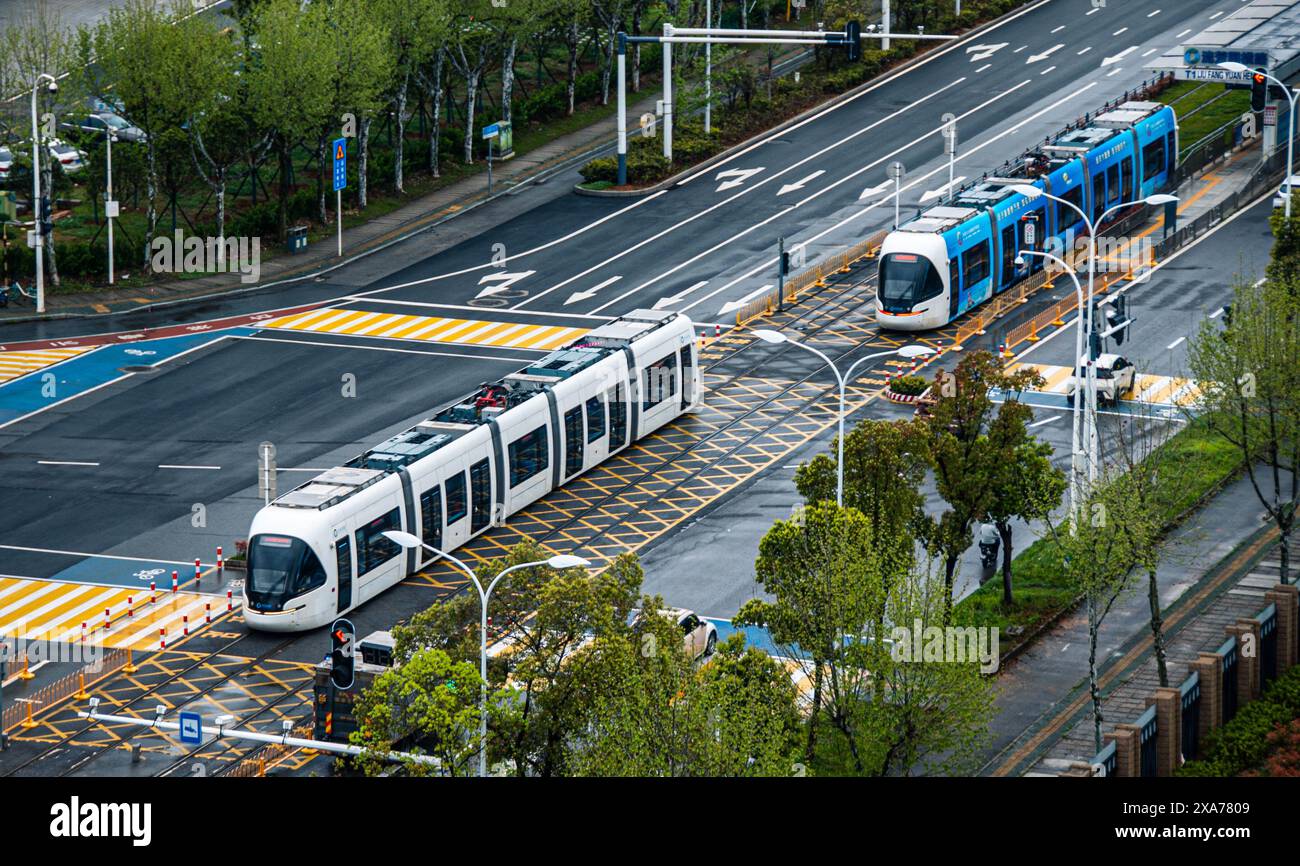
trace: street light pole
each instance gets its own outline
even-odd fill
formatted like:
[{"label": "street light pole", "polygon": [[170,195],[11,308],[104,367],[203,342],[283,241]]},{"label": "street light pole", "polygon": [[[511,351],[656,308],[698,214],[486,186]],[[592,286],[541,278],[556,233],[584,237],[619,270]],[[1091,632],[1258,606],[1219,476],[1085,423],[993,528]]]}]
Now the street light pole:
[{"label": "street light pole", "polygon": [[57,83],[53,76],[46,73],[38,75],[33,85],[31,101],[33,194],[32,210],[35,217],[35,237],[36,241],[35,254],[36,299],[37,313],[41,314],[45,312],[43,265],[43,242],[39,152],[41,147],[40,138],[40,130],[37,113],[37,94],[42,81],[47,79],[51,93],[57,91]]},{"label": "street light pole", "polygon": [[[704,132],[706,136],[711,132],[712,71],[711,52],[712,41],[705,44],[706,66],[704,122]],[[706,28],[712,28],[712,0],[706,0]]]},{"label": "street light pole", "polygon": [[753,332],[757,337],[765,342],[776,344],[786,343],[803,349],[817,356],[830,368],[836,378],[838,386],[839,409],[837,423],[837,475],[836,502],[837,506],[843,506],[844,470],[844,457],[846,385],[851,378],[854,370],[861,364],[868,361],[896,355],[907,358],[923,357],[935,353],[934,348],[918,345],[910,345],[862,357],[850,365],[846,373],[842,375],[837,366],[826,354],[808,344],[792,339],[777,331],[766,329],[760,329]]},{"label": "street light pole", "polygon": [[452,554],[425,543],[412,534],[391,529],[382,533],[387,538],[405,549],[422,548],[449,561],[467,576],[479,594],[481,606],[480,613],[480,675],[481,679],[480,710],[480,748],[479,777],[487,777],[487,633],[488,605],[492,591],[501,579],[509,574],[523,569],[546,565],[559,569],[590,565],[589,561],[576,556],[557,555],[545,560],[523,563],[508,567],[493,578],[485,589],[472,569]]},{"label": "street light pole", "polygon": [[111,286],[114,282],[114,231],[113,222],[115,215],[114,210],[116,203],[113,199],[112,178],[112,144],[116,136],[109,130],[106,138],[107,158],[107,195],[105,203],[106,216],[108,224],[108,280]]}]

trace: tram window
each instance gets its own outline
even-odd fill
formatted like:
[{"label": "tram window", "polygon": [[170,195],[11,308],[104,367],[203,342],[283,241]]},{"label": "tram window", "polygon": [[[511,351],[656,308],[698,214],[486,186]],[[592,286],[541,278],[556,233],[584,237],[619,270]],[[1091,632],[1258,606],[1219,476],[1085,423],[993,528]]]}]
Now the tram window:
[{"label": "tram window", "polygon": [[337,611],[342,612],[352,605],[352,567],[350,538],[345,536],[336,540],[336,560],[338,580],[338,588]]},{"label": "tram window", "polygon": [[[1074,227],[1080,220],[1080,214],[1070,207],[1063,203],[1056,203],[1056,233],[1061,234]],[[1082,185],[1077,185],[1061,194],[1060,198],[1082,210]]]},{"label": "tram window", "polygon": [[1166,148],[1164,137],[1155,140],[1143,147],[1142,157],[1143,161],[1143,170],[1142,175],[1143,183],[1150,180],[1165,170]]},{"label": "tram window", "polygon": [[449,526],[464,518],[467,514],[466,487],[464,473],[462,472],[446,480],[445,484],[447,516],[446,521]]},{"label": "tram window", "polygon": [[586,400],[587,426],[587,443],[595,442],[605,434],[605,416],[604,405],[599,395]]},{"label": "tram window", "polygon": [[1118,165],[1112,165],[1107,171],[1107,182],[1108,188],[1107,201],[1108,205],[1113,204],[1119,201],[1120,186],[1119,181],[1119,169]]},{"label": "tram window", "polygon": [[951,293],[951,297],[955,300],[959,295],[961,270],[960,265],[959,256],[955,255],[949,259],[949,284]]},{"label": "tram window", "polygon": [[580,406],[567,411],[564,416],[565,434],[566,441],[565,472],[566,478],[575,474],[582,469],[584,447],[583,434],[582,407]]},{"label": "tram window", "polygon": [[1007,287],[1015,278],[1015,260],[1017,253],[1016,226],[1013,224],[1001,230],[1001,251],[1002,285]]},{"label": "tram window", "polygon": [[472,506],[471,532],[477,532],[487,527],[491,521],[491,480],[490,463],[488,459],[484,459],[473,465],[470,470]]},{"label": "tram window", "polygon": [[356,542],[358,561],[358,576],[363,575],[380,566],[400,553],[401,549],[399,545],[381,534],[386,531],[401,529],[399,511],[395,508],[356,530]]},{"label": "tram window", "polygon": [[1133,191],[1133,163],[1131,157],[1124,157],[1121,162],[1120,169],[1123,201],[1132,201],[1134,196]]},{"label": "tram window", "polygon": [[436,548],[441,548],[442,522],[442,512],[441,489],[436,485],[422,494],[420,500],[422,531],[422,538],[425,543]]},{"label": "tram window", "polygon": [[645,368],[643,372],[643,389],[642,410],[649,410],[676,394],[676,369],[677,359],[675,353],[671,353],[659,361]]},{"label": "tram window", "polygon": [[1093,179],[1093,201],[1092,214],[1094,222],[1100,218],[1105,206],[1105,172],[1099,172]]},{"label": "tram window", "polygon": [[968,289],[988,277],[990,256],[988,242],[984,241],[964,252],[962,257],[963,265],[963,283]]},{"label": "tram window", "polygon": [[623,385],[619,384],[610,389],[607,393],[610,421],[610,437],[609,448],[611,452],[623,446],[626,440],[627,432],[627,404],[624,398]]},{"label": "tram window", "polygon": [[288,599],[324,585],[327,578],[324,568],[311,548],[302,540],[285,536],[259,535],[253,537],[248,554],[248,573],[245,590],[250,605],[257,610],[281,610]]},{"label": "tram window", "polygon": [[519,485],[547,469],[549,462],[549,451],[546,426],[541,426],[519,438],[509,445],[510,482],[512,487]]}]

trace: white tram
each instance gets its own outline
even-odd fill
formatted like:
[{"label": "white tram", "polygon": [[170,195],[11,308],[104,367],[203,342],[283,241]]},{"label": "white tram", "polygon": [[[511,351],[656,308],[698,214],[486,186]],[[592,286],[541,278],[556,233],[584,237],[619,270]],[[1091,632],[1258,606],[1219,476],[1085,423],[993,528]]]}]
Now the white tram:
[{"label": "white tram", "polygon": [[297,631],[325,625],[404,579],[432,559],[423,549],[404,550],[381,534],[388,530],[406,530],[437,549],[452,551],[591,467],[695,407],[703,396],[693,326],[688,316],[670,311],[637,310],[591,331],[577,341],[439,411],[425,421],[288,492],[257,512],[250,529],[243,615],[250,627],[271,631]]}]

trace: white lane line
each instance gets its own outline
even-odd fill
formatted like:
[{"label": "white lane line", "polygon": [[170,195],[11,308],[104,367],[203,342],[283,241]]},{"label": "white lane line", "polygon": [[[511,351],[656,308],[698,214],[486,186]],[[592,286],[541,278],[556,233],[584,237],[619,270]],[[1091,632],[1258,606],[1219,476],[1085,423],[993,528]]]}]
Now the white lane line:
[{"label": "white lane line", "polygon": [[1077,52],[1077,56],[1081,56],[1087,53],[1092,50],[1092,46],[1088,46]]},{"label": "white lane line", "polygon": [[37,463],[43,465],[54,465],[77,466],[94,467],[101,466],[99,462],[64,461],[48,460],[38,460]]},{"label": "white lane line", "polygon": [[[967,76],[963,76],[830,144],[777,172],[723,200],[712,205],[624,249],[595,265],[521,301],[508,309],[516,310],[574,282],[704,216],[754,191],[809,162],[889,121],[965,81]],[[596,308],[591,312],[597,312],[626,297],[637,289],[633,289]],[[930,134],[938,131],[943,127],[936,127]],[[687,264],[682,262],[675,270]],[[641,287],[650,284],[644,282]]]},{"label": "white lane line", "polygon": [[1176,35],[1175,39],[1179,39],[1192,32],[1192,28],[1188,28]]},{"label": "white lane line", "polygon": [[191,470],[220,470],[222,466],[212,465],[198,465],[176,464],[159,464],[157,468],[162,469]]},{"label": "white lane line", "polygon": [[978,73],[986,70],[992,67],[992,63],[987,63],[982,66],[976,69],[975,72]]},{"label": "white lane line", "polygon": [[[517,357],[507,357],[491,355],[440,351],[431,351],[359,344],[350,344],[287,338],[280,338],[258,335],[236,335],[233,339],[261,342],[271,342],[331,348],[355,350],[382,351],[398,353],[489,360],[517,363],[525,360]],[[521,348],[516,351],[546,353],[542,350]]]},{"label": "white lane line", "polygon": [[1108,72],[1106,77],[1111,77],[1123,71],[1123,67],[1115,67],[1109,72]]},{"label": "white lane line", "polygon": [[[143,556],[132,556],[114,555],[57,549],[0,544],[0,549],[28,552],[53,554],[84,558],[106,559],[124,561],[193,566],[193,560],[183,561],[172,561]],[[214,563],[201,563],[201,565],[214,565]]]},{"label": "white lane line", "polygon": [[1100,7],[1094,7],[1089,11],[1085,14],[1089,16],[1096,13],[1100,11]]},{"label": "white lane line", "polygon": [[1151,55],[1155,53],[1160,49],[1157,48],[1152,48],[1145,52],[1140,56],[1146,57]]},{"label": "white lane line", "polygon": [[1052,422],[1058,420],[1064,416],[1061,415],[1056,415],[1037,421],[1027,425],[1027,428],[1035,428]]},{"label": "white lane line", "polygon": [[1172,350],[1185,341],[1186,337],[1185,336],[1179,338],[1175,341],[1166,347],[1167,350]]},{"label": "white lane line", "polygon": [[1210,20],[1216,19],[1225,13],[1221,11],[1217,11],[1209,16]]},{"label": "white lane line", "polygon": [[1019,53],[1024,50],[1028,48],[1028,45],[1023,45],[1013,51],[1013,53]]},{"label": "white lane line", "polygon": [[1040,76],[1045,75],[1058,68],[1054,65],[1045,69],[1040,72]]},{"label": "white lane line", "polygon": [[1051,34],[1055,34],[1061,30],[1065,29],[1066,25],[1060,25],[1050,31]]},{"label": "white lane line", "polygon": [[[1156,272],[1195,247],[1224,227],[1241,217],[1272,196],[1273,192],[1266,192],[1253,201],[1248,203],[1231,216],[1211,228],[1204,234],[1151,267],[1151,274]],[[1033,351],[1040,348],[1061,334],[1075,332],[1074,328],[1065,327],[1057,329],[1047,336],[1032,344],[1010,360],[1021,362]],[[1208,316],[1212,319],[1223,313],[1223,307]],[[1119,290],[1121,294],[1127,291],[1137,283],[1130,283],[1128,287]]]},{"label": "white lane line", "polygon": [[1145,17],[1151,18],[1161,13],[1162,9],[1156,9],[1150,13]]},{"label": "white lane line", "polygon": [[1118,36],[1130,29],[1126,26],[1116,31],[1111,35]]},{"label": "white lane line", "polygon": [[[1094,81],[1066,95],[964,153],[967,157],[995,143],[1045,114],[1055,110],[1061,105],[1087,92],[1098,84]],[[800,245],[807,246],[850,223],[867,215],[877,206],[887,202],[888,198],[882,198],[842,219],[804,241]],[[685,312],[750,277],[762,270],[775,264],[776,257],[760,262],[749,270],[679,311]],[[903,186],[902,192],[924,183],[930,178],[947,168],[943,164]],[[877,163],[882,162],[892,157],[892,152],[880,158]],[[1026,79],[1011,89],[1015,89],[1031,81]],[[895,153],[912,146],[908,144],[899,148]],[[865,171],[872,166],[866,166],[861,171]]]},{"label": "white lane line", "polygon": [[1209,319],[1214,319],[1218,317],[1225,312],[1225,308],[1221,307],[1209,315]]}]

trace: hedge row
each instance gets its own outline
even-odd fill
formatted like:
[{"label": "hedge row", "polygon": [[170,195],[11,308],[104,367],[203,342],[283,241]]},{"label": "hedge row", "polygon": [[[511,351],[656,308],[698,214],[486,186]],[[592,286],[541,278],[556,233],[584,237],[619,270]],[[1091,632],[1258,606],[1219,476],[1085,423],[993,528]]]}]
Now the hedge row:
[{"label": "hedge row", "polygon": [[1227,724],[1207,734],[1203,744],[1202,758],[1185,763],[1177,772],[1177,776],[1226,777],[1261,768],[1273,746],[1268,737],[1280,726],[1285,726],[1300,717],[1300,664],[1293,667],[1268,686],[1260,698],[1241,707]]}]

